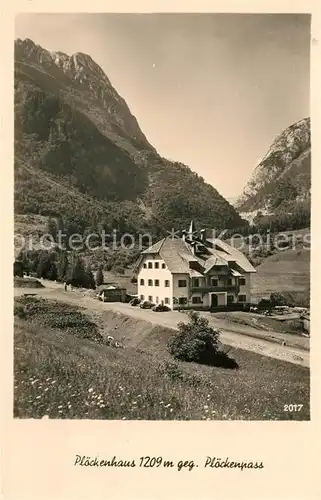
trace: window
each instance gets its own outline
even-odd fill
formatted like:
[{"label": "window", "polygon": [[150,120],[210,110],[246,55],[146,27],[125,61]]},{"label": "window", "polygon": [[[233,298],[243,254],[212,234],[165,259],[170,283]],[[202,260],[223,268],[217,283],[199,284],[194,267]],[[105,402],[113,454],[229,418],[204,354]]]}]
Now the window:
[{"label": "window", "polygon": [[152,269],[153,267],[153,263],[152,262],[148,262],[148,268]]},{"label": "window", "polygon": [[213,287],[217,287],[218,285],[218,279],[214,278],[212,278],[211,281],[211,286]]},{"label": "window", "polygon": [[144,300],[144,295],[140,295],[140,299],[143,300]]},{"label": "window", "polygon": [[232,295],[227,295],[227,303],[230,304],[234,302],[234,296]]},{"label": "window", "polygon": [[240,286],[244,286],[246,283],[246,282],[245,278],[239,278],[239,284]]},{"label": "window", "polygon": [[202,298],[198,296],[194,296],[196,297],[192,297],[192,303],[195,304],[201,304],[202,302]]},{"label": "window", "polygon": [[187,285],[187,284],[186,280],[178,280],[178,287],[186,287]]},{"label": "window", "polygon": [[165,269],[166,268],[166,264],[164,263],[162,263],[162,269]]},{"label": "window", "polygon": [[169,280],[165,280],[165,287],[170,287],[170,281]]},{"label": "window", "polygon": [[232,284],[232,279],[230,278],[228,278],[227,283],[228,286],[231,286]]},{"label": "window", "polygon": [[148,286],[153,286],[153,281],[154,280],[150,279],[148,281]]},{"label": "window", "polygon": [[185,297],[179,297],[179,304],[182,305],[188,304],[187,303],[187,298]]},{"label": "window", "polygon": [[145,262],[143,265],[143,268],[147,268],[147,264]]},{"label": "window", "polygon": [[245,294],[242,294],[238,295],[238,302],[246,302],[246,296]]},{"label": "window", "polygon": [[148,296],[148,299],[151,303],[153,301],[153,297],[152,296]]},{"label": "window", "polygon": [[199,287],[199,279],[197,278],[193,278],[193,287]]},{"label": "window", "polygon": [[159,280],[155,280],[154,282],[155,286],[159,286]]},{"label": "window", "polygon": [[142,285],[143,287],[144,283],[144,279],[140,279],[140,285]]},{"label": "window", "polygon": [[154,265],[155,269],[159,269],[159,262],[155,262]]},{"label": "window", "polygon": [[170,303],[170,299],[167,297],[165,297],[165,304],[169,304]]}]

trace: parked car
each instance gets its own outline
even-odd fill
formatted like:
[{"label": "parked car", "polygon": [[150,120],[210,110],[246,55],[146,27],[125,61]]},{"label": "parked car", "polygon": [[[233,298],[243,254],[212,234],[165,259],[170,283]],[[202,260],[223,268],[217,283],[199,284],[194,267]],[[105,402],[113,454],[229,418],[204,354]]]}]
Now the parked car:
[{"label": "parked car", "polygon": [[152,311],[157,312],[165,312],[170,310],[171,309],[167,306],[163,304],[158,304],[153,307],[152,306]]},{"label": "parked car", "polygon": [[136,306],[140,304],[141,303],[141,299],[137,298],[134,298],[130,300],[129,304],[132,306]]},{"label": "parked car", "polygon": [[139,303],[140,308],[146,309],[150,309],[155,306],[155,304],[147,300],[143,300],[145,301],[141,301],[140,305]]}]

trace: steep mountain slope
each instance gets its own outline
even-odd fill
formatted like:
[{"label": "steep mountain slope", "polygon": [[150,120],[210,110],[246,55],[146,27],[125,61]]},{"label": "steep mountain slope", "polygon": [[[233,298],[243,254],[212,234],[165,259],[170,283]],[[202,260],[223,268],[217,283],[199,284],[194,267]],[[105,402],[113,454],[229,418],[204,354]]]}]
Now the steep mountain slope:
[{"label": "steep mountain slope", "polygon": [[68,198],[77,214],[81,212],[84,226],[101,217],[101,213],[108,212],[108,219],[111,226],[115,212],[118,218],[124,204],[123,220],[128,214],[139,219],[139,225],[151,227],[160,219],[162,227],[171,228],[174,224],[185,225],[192,216],[198,223],[213,227],[238,227],[245,224],[234,208],[210,185],[184,165],[166,160],[159,155],[143,134],[124,100],[118,94],[100,67],[87,55],[80,53],[69,56],[60,52],[52,53],[28,40],[17,40],[15,46],[15,209],[17,213],[35,213],[65,217],[69,213]]},{"label": "steep mountain slope", "polygon": [[310,118],[305,118],[285,129],[274,141],[266,155],[255,169],[251,178],[235,205],[240,212],[250,212],[258,210],[269,212],[291,211],[299,203],[310,203],[311,163]]}]

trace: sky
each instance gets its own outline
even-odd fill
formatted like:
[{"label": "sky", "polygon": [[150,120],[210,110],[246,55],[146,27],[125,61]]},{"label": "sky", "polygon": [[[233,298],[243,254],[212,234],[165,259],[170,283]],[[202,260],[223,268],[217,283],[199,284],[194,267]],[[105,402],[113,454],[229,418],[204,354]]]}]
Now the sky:
[{"label": "sky", "polygon": [[50,51],[60,50],[70,55],[76,52],[86,52],[100,65],[117,91],[125,100],[147,138],[162,156],[188,165],[227,198],[232,199],[239,195],[254,169],[277,135],[291,124],[309,115],[310,55],[310,16],[287,14],[47,14],[20,14],[16,19],[15,37],[30,39]]}]

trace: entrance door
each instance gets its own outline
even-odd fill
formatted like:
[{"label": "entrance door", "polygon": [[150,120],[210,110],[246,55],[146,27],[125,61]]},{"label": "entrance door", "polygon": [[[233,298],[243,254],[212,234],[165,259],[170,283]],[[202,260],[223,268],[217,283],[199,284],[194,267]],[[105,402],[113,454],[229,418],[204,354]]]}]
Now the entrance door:
[{"label": "entrance door", "polygon": [[211,297],[211,307],[217,307],[218,305],[218,296],[216,294],[212,294]]}]

